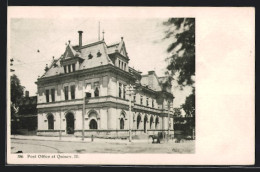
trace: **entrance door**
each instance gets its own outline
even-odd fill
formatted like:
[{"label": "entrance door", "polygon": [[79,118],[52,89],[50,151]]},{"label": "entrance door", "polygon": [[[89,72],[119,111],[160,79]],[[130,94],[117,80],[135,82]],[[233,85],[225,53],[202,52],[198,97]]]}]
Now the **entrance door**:
[{"label": "entrance door", "polygon": [[74,115],[72,113],[68,113],[66,116],[66,128],[67,134],[74,134]]},{"label": "entrance door", "polygon": [[96,120],[92,119],[89,124],[89,128],[92,129],[97,129],[97,124]]}]

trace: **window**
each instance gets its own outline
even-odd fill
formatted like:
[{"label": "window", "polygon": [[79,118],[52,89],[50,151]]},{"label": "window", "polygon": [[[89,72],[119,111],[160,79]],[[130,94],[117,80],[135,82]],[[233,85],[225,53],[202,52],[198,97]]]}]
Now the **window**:
[{"label": "window", "polygon": [[72,71],[75,72],[75,64],[72,64]]},{"label": "window", "polygon": [[49,102],[49,90],[46,90],[46,94],[45,92],[46,98],[46,102]]},{"label": "window", "polygon": [[155,123],[155,128],[158,129],[159,119],[157,116]]},{"label": "window", "polygon": [[149,106],[149,98],[146,98],[146,105]]},{"label": "window", "polygon": [[126,62],[124,65],[124,70],[126,70]]},{"label": "window", "polygon": [[120,120],[120,128],[121,130],[124,129],[124,119],[122,117]]},{"label": "window", "polygon": [[141,116],[139,115],[138,114],[137,121],[137,129],[139,129],[140,124],[141,120]]},{"label": "window", "polygon": [[121,63],[119,59],[119,61],[119,67],[120,69],[120,65]]},{"label": "window", "polygon": [[92,59],[93,55],[91,53],[88,55],[88,59]]},{"label": "window", "polygon": [[70,74],[71,70],[71,65],[68,65],[68,71]]},{"label": "window", "polygon": [[126,97],[126,87],[127,86],[123,85],[123,99],[127,98]]},{"label": "window", "polygon": [[119,96],[121,99],[121,93],[122,95],[121,91],[122,93],[121,89],[122,85],[123,84],[119,83]]},{"label": "window", "polygon": [[91,83],[87,83],[86,86],[86,91],[85,89],[86,93],[86,97],[89,98],[91,97]]},{"label": "window", "polygon": [[55,100],[55,89],[51,89],[51,97],[53,103]]},{"label": "window", "polygon": [[64,73],[67,73],[67,66],[64,66]]},{"label": "window", "polygon": [[95,82],[94,85],[95,89],[94,93],[95,97],[98,97],[99,95],[99,82]]},{"label": "window", "polygon": [[152,115],[150,118],[150,129],[152,129],[153,117]]},{"label": "window", "polygon": [[147,116],[145,114],[144,121],[144,130],[145,134],[147,131],[147,127],[146,127],[148,120]]},{"label": "window", "polygon": [[68,86],[65,86],[64,89],[65,100],[68,100]]},{"label": "window", "polygon": [[154,99],[152,99],[152,107],[154,107]]},{"label": "window", "polygon": [[140,96],[140,104],[143,105],[143,96]]},{"label": "window", "polygon": [[92,129],[97,129],[97,123],[95,119],[92,119],[89,124],[89,128]]},{"label": "window", "polygon": [[100,50],[99,52],[98,50],[97,57],[99,57],[103,54],[101,52],[100,54]]},{"label": "window", "polygon": [[133,100],[135,104],[136,101],[136,95],[133,95]]},{"label": "window", "polygon": [[71,98],[72,100],[75,99],[75,85],[73,85],[70,87],[71,91]]},{"label": "window", "polygon": [[54,127],[54,118],[52,114],[51,114],[47,116],[48,124],[48,129],[51,130],[52,129],[53,131]]}]

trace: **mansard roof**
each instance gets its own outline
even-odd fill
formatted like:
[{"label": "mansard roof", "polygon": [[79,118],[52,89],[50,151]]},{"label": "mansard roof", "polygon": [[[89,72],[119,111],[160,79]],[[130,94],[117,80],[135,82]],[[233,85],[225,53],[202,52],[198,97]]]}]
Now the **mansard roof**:
[{"label": "mansard roof", "polygon": [[[115,66],[110,57],[112,57],[111,55],[115,53],[119,53],[120,54],[129,60],[123,39],[122,37],[120,42],[114,44],[108,45],[103,41],[105,40],[95,42],[85,45],[79,46],[77,45],[73,46],[70,44],[67,45],[64,53],[58,59],[54,59],[48,69],[41,78],[44,78],[52,76],[60,75],[64,73],[63,63],[72,60],[79,60],[79,65],[77,70],[81,70],[93,68],[100,66],[109,64]],[[162,83],[165,81],[165,77],[158,77],[154,71],[149,71],[147,75],[141,75],[142,72],[138,71],[133,68],[129,67],[129,72],[132,76],[138,80],[140,80],[140,84],[145,87],[151,90],[156,91],[164,91]]]},{"label": "mansard roof", "polygon": [[[79,69],[77,70],[81,70],[96,67],[101,65],[105,65],[109,64],[113,65],[113,64],[107,53],[107,47],[104,41],[100,41],[85,45],[81,47],[69,45],[68,44],[64,52],[59,59],[55,60],[55,66],[53,65],[54,61],[52,63],[42,77],[47,77],[61,74],[63,70],[61,63],[64,60],[68,60],[76,58],[78,58],[82,59],[82,63],[79,64]],[[88,57],[92,55],[92,58]]]}]

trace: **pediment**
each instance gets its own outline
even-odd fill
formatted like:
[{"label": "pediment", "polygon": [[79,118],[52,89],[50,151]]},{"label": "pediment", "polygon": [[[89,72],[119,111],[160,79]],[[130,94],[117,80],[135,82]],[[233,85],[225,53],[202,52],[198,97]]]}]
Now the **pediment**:
[{"label": "pediment", "polygon": [[126,57],[127,57],[127,53],[126,48],[124,42],[119,52],[121,54]]},{"label": "pediment", "polygon": [[64,53],[64,58],[66,59],[73,58],[76,56],[73,54],[76,54],[72,51],[74,51],[71,46],[68,45],[66,48],[66,49]]}]

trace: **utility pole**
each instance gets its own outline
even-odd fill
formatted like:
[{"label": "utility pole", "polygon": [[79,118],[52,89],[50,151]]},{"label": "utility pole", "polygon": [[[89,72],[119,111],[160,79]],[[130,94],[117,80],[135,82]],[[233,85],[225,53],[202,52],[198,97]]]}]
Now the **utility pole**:
[{"label": "utility pole", "polygon": [[[14,59],[12,57],[10,60],[10,66],[13,66]],[[11,68],[10,67],[10,72],[15,72],[15,70]]]},{"label": "utility pole", "polygon": [[140,86],[138,86],[140,82],[138,81],[136,81],[134,85],[134,86],[130,84],[129,83],[128,93],[127,93],[129,96],[129,142],[132,142],[132,133],[131,129],[132,129],[131,123],[132,119],[132,114],[131,116],[132,112],[132,95],[135,90],[135,89],[139,90],[138,87]]},{"label": "utility pole", "polygon": [[59,136],[59,140],[61,140],[61,133],[62,135],[61,130],[61,123],[62,125],[61,120],[61,108],[60,110],[59,116],[60,120],[60,127]]},{"label": "utility pole", "polygon": [[131,121],[132,117],[131,116],[132,102],[131,103],[132,99],[132,87],[130,83],[129,88],[129,142],[133,141],[132,140],[131,125]]},{"label": "utility pole", "polygon": [[84,141],[84,122],[85,118],[84,120],[85,110],[85,104],[86,102],[85,93],[83,89],[83,103],[82,116],[82,141]]},{"label": "utility pole", "polygon": [[167,142],[169,141],[170,131],[170,103],[168,100],[168,129]]}]

